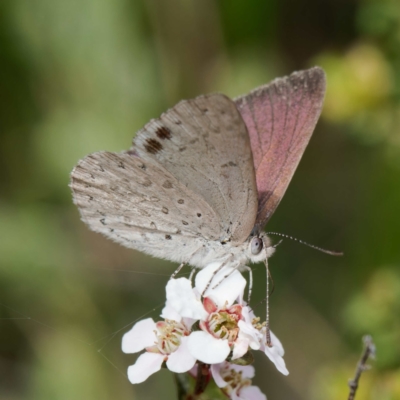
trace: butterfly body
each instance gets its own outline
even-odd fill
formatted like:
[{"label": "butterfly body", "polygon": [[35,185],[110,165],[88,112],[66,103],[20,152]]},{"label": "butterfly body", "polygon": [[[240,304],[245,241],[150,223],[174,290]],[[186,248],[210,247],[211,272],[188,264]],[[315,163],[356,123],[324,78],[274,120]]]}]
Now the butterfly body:
[{"label": "butterfly body", "polygon": [[137,133],[131,149],[123,153],[100,152],[89,155],[79,162],[70,175],[74,202],[78,206],[83,220],[92,229],[123,245],[157,257],[202,268],[215,261],[221,261],[241,269],[249,262],[259,262],[272,255],[274,249],[262,229],[279,203],[310,138],[321,109],[325,87],[325,78],[322,69],[312,68],[275,81],[233,101],[221,94],[206,95],[181,102],[158,118],[151,121]]}]

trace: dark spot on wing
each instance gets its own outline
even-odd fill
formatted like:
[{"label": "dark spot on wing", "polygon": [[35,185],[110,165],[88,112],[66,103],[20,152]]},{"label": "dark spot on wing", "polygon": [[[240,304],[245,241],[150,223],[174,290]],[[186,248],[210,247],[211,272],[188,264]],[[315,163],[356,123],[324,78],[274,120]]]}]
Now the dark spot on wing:
[{"label": "dark spot on wing", "polygon": [[180,125],[182,124],[182,121],[178,120],[177,121],[176,119],[175,124]]},{"label": "dark spot on wing", "polygon": [[131,156],[138,156],[138,155],[135,150],[131,149],[126,152],[126,153]]},{"label": "dark spot on wing", "polygon": [[162,211],[164,214],[168,214],[169,212],[168,208],[164,207],[163,206]]},{"label": "dark spot on wing", "polygon": [[177,202],[180,204],[184,204],[184,200],[183,199],[179,199]]},{"label": "dark spot on wing", "polygon": [[[139,212],[142,216],[149,217],[151,216],[148,212],[143,209],[139,209]],[[130,219],[129,222],[131,223]]]},{"label": "dark spot on wing", "polygon": [[92,201],[93,200],[93,196],[89,196],[89,200]]},{"label": "dark spot on wing", "polygon": [[172,135],[171,134],[171,130],[168,128],[163,126],[158,128],[157,127],[156,133],[157,137],[163,140],[167,139],[171,139]]},{"label": "dark spot on wing", "polygon": [[100,165],[99,167],[101,172],[105,172],[104,168]]},{"label": "dark spot on wing", "polygon": [[166,180],[163,184],[162,186],[167,189],[171,189],[173,187],[172,183],[168,180]]},{"label": "dark spot on wing", "polygon": [[183,220],[182,221],[183,225],[188,225],[188,222]]},{"label": "dark spot on wing", "polygon": [[146,170],[146,168],[145,164],[142,163],[138,165],[139,168],[143,170]]},{"label": "dark spot on wing", "polygon": [[124,169],[125,169],[125,165],[124,164],[121,160],[118,164],[118,167]]},{"label": "dark spot on wing", "polygon": [[179,148],[179,151],[182,152],[185,150],[186,150],[186,146],[183,146]]},{"label": "dark spot on wing", "polygon": [[170,240],[172,239],[171,235],[167,235],[169,234],[165,235],[165,239]]},{"label": "dark spot on wing", "polygon": [[197,217],[201,218],[200,217],[203,215],[201,213],[197,213]]},{"label": "dark spot on wing", "polygon": [[101,219],[100,218],[100,222],[104,225],[106,225],[105,218]]},{"label": "dark spot on wing", "polygon": [[148,187],[152,185],[152,183],[147,177],[142,183],[143,186]]},{"label": "dark spot on wing", "polygon": [[237,166],[237,164],[231,161],[227,163],[220,166],[223,168],[230,166]]},{"label": "dark spot on wing", "polygon": [[161,144],[161,143],[154,139],[147,139],[145,144],[144,146],[147,151],[148,152],[152,154],[156,154],[160,151],[161,151],[163,147]]},{"label": "dark spot on wing", "polygon": [[114,231],[114,229],[112,228],[110,228],[110,232],[113,233]]}]

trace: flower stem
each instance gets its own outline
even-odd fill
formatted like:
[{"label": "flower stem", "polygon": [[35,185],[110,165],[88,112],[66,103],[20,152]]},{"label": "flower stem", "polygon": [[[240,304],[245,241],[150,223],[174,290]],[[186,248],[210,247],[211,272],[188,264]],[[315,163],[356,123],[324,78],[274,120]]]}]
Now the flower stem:
[{"label": "flower stem", "polygon": [[194,392],[195,397],[196,396],[201,395],[205,390],[208,384],[210,377],[210,366],[207,364],[200,362],[199,361],[198,366],[196,381]]}]

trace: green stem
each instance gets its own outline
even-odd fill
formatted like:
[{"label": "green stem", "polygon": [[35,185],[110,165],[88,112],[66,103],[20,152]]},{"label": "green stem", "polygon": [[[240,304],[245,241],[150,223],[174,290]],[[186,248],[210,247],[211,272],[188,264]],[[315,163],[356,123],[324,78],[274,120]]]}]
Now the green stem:
[{"label": "green stem", "polygon": [[188,400],[188,396],[189,396],[191,386],[190,383],[189,379],[190,379],[189,375],[187,373],[179,374],[175,373],[174,376],[177,387],[177,390],[178,400]]}]

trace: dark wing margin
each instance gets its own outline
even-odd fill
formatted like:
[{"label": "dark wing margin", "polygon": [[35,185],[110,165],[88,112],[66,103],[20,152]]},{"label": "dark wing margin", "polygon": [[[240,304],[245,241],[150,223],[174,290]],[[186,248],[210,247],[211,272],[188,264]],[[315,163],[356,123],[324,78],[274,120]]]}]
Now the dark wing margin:
[{"label": "dark wing margin", "polygon": [[289,76],[277,79],[266,85],[258,88],[246,95],[234,100],[246,124],[250,138],[257,184],[258,198],[258,208],[255,226],[255,232],[259,232],[269,220],[282,198],[297,167],[314,130],[322,109],[326,86],[326,79],[324,71],[318,67],[293,73]]}]

